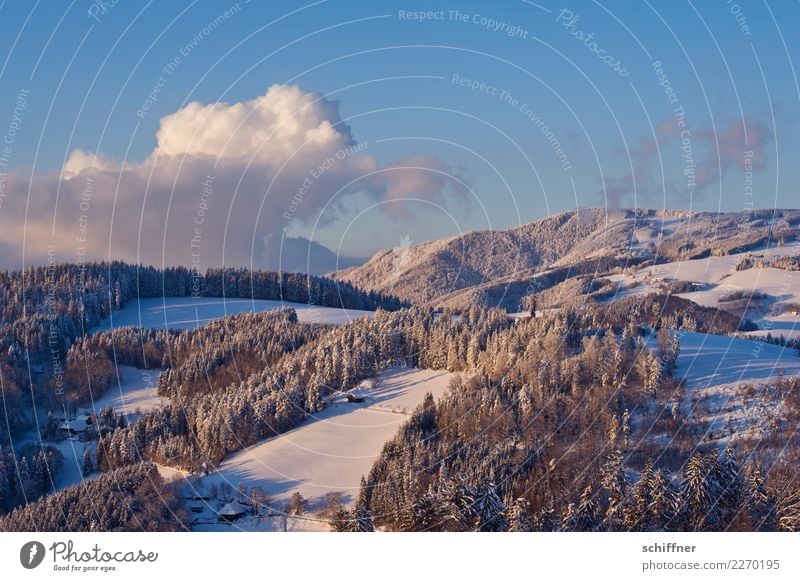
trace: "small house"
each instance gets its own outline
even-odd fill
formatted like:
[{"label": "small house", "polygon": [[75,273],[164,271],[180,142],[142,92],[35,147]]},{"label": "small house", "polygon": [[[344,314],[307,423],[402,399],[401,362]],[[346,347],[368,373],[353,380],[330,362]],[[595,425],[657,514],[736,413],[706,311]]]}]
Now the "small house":
[{"label": "small house", "polygon": [[218,514],[220,521],[232,522],[242,517],[248,513],[249,509],[241,504],[237,501],[231,501],[218,511]]},{"label": "small house", "polygon": [[64,421],[59,425],[59,429],[68,437],[73,437],[87,432],[90,428],[87,416],[79,416],[73,419]]}]

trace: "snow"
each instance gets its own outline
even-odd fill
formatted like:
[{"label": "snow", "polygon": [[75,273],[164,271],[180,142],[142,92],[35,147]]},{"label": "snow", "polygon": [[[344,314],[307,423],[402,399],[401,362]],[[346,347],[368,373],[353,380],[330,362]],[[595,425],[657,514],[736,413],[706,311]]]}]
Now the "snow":
[{"label": "snow", "polygon": [[[631,274],[614,274],[603,277],[616,285],[617,291],[609,300],[615,300],[630,296],[639,296],[660,291],[663,282],[684,281],[698,283],[700,289],[675,295],[703,306],[729,310],[739,317],[746,308],[744,315],[759,326],[759,330],[746,333],[752,336],[764,336],[770,331],[775,338],[782,335],[787,339],[800,339],[800,317],[783,312],[791,305],[800,304],[800,272],[771,268],[751,268],[737,272],[736,267],[744,257],[772,259],[781,256],[796,256],[800,251],[800,245],[793,244],[784,246],[723,256],[711,256],[706,258],[666,263],[643,268]],[[757,292],[769,295],[762,301],[720,302],[721,298],[735,291]]]},{"label": "snow", "polygon": [[314,322],[338,325],[346,324],[352,319],[367,316],[373,316],[375,312],[353,309],[346,309],[270,300],[231,299],[204,297],[170,297],[166,298],[148,298],[129,301],[123,309],[114,312],[92,331],[101,331],[116,327],[137,326],[146,328],[193,329],[224,316],[247,312],[259,312],[288,307],[295,309],[300,322]]},{"label": "snow", "polygon": [[794,303],[800,300],[800,272],[783,270],[771,268],[753,268],[748,270],[736,271],[717,281],[713,287],[708,289],[679,295],[690,299],[704,306],[719,306],[719,298],[734,290],[757,291],[773,296],[779,303]]},{"label": "snow", "polygon": [[743,335],[757,337],[764,337],[770,334],[775,338],[783,337],[788,340],[791,339],[800,340],[800,315],[783,314],[781,315],[765,317],[759,321],[760,330],[752,331],[743,334]]},{"label": "snow", "polygon": [[685,379],[686,395],[680,406],[694,424],[700,427],[701,433],[723,445],[732,439],[761,437],[774,429],[781,417],[781,401],[785,396],[774,385],[781,374],[788,377],[800,374],[800,357],[797,350],[746,339],[680,331],[680,352],[675,373],[676,377]]},{"label": "snow", "polygon": [[[393,437],[415,407],[421,403],[428,392],[438,399],[446,392],[452,374],[444,371],[409,369],[396,369],[380,374],[376,387],[364,392],[368,400],[363,403],[345,403],[334,399],[334,403],[293,430],[240,451],[227,458],[215,472],[203,478],[205,486],[228,484],[235,490],[242,484],[248,488],[259,486],[276,501],[286,502],[297,491],[315,507],[327,492],[341,492],[345,503],[351,505],[356,501],[361,475],[367,475],[386,442]],[[232,525],[207,522],[201,526],[202,530],[227,530],[252,526],[238,521]],[[264,517],[262,526],[277,526],[273,530],[283,530],[282,525],[275,525],[275,519]],[[289,528],[315,526],[295,522],[290,518]]]},{"label": "snow", "polygon": [[189,476],[189,472],[179,469],[162,465],[160,464],[155,464],[161,477],[167,482],[172,482],[180,478],[186,478]]},{"label": "snow", "polygon": [[100,412],[104,407],[109,406],[115,409],[118,414],[124,414],[130,419],[137,414],[137,411],[146,412],[159,408],[170,400],[166,398],[158,396],[156,392],[156,386],[158,379],[159,371],[138,369],[130,366],[118,365],[117,367],[120,377],[120,382],[116,385],[109,387],[105,394],[91,403],[88,407],[89,411]]},{"label": "snow", "polygon": [[276,514],[271,516],[262,515],[253,517],[248,516],[231,523],[219,522],[218,518],[208,515],[201,517],[202,523],[193,525],[192,531],[200,532],[222,532],[226,531],[249,532],[322,532],[332,530],[326,520],[309,516],[297,516]]},{"label": "snow", "polygon": [[[530,311],[520,311],[518,312],[514,312],[508,313],[508,317],[517,320],[525,319],[526,318],[530,318]],[[540,317],[547,313],[558,312],[561,308],[549,308],[547,309],[536,310],[536,317]]]},{"label": "snow", "polygon": [[[706,258],[665,263],[644,268],[637,272],[636,277],[641,280],[647,277],[707,283],[718,283],[724,276],[736,273],[736,267],[743,257],[762,258],[771,258],[796,255],[800,250],[800,245],[788,245],[757,251],[751,251],[723,256],[710,256]],[[763,269],[748,269],[750,271]]]},{"label": "snow", "polygon": [[83,466],[83,454],[85,449],[89,448],[93,453],[96,446],[96,441],[83,442],[71,439],[67,439],[57,443],[51,442],[45,442],[44,444],[58,449],[63,454],[64,458],[63,466],[58,472],[53,480],[54,492],[81,482],[86,479],[91,479],[92,477],[84,477],[82,472]]},{"label": "snow", "polygon": [[681,331],[679,336],[680,340],[680,352],[676,376],[685,378],[694,387],[708,387],[745,381],[762,382],[776,378],[780,370],[787,375],[800,374],[800,357],[797,350],[750,340],[707,334]]},{"label": "snow", "polygon": [[[135,419],[137,410],[144,412],[157,408],[168,399],[156,396],[155,386],[158,376],[158,371],[147,371],[120,365],[118,369],[121,375],[120,383],[109,388],[105,394],[87,406],[82,407],[79,411],[87,414],[93,411],[100,412],[105,406],[111,406],[119,413],[124,413],[130,421]],[[27,444],[41,444],[58,449],[64,457],[62,468],[53,476],[53,492],[77,484],[86,479],[90,479],[95,476],[83,477],[83,454],[85,449],[89,448],[94,456],[97,441],[93,440],[83,442],[77,437],[56,441],[42,441],[38,433],[34,431],[19,439],[14,443],[18,451]],[[159,466],[159,470],[166,480],[172,480],[185,473],[170,468]],[[85,425],[85,416],[79,415],[64,423]]]},{"label": "snow", "polygon": [[218,511],[219,516],[234,517],[246,514],[249,510],[249,508],[241,504],[237,501],[231,501]]}]

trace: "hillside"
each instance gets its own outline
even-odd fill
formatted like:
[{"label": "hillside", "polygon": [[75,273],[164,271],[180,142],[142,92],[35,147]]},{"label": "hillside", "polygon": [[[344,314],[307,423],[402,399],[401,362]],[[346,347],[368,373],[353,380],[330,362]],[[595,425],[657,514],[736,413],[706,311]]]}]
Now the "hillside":
[{"label": "hillside", "polygon": [[504,231],[474,231],[397,250],[381,251],[364,265],[339,272],[333,276],[369,291],[386,292],[415,303],[460,308],[473,304],[517,309],[521,299],[532,290],[540,292],[577,275],[601,275],[620,267],[702,258],[713,255],[726,255],[797,238],[800,211],[786,210],[741,212],[735,213],[706,213],[653,210],[610,210],[591,208],[567,212]]}]

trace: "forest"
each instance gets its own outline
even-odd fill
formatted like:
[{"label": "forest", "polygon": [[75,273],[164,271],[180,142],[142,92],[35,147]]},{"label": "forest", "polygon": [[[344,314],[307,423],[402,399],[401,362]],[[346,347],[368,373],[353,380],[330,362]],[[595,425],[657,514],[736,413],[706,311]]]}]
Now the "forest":
[{"label": "forest", "polygon": [[[503,309],[474,306],[456,311],[401,305],[392,298],[370,303],[378,312],[339,327],[299,322],[293,309],[226,317],[194,330],[176,331],[121,328],[77,336],[64,353],[65,396],[76,402],[102,393],[113,380],[117,364],[161,371],[156,390],[169,402],[126,423],[109,408],[91,420],[99,426],[95,450],[86,457],[87,472],[99,471],[97,478],[45,496],[44,475],[56,469],[57,453],[32,450],[20,463],[7,446],[0,469],[1,508],[10,512],[0,523],[3,530],[22,530],[40,522],[54,530],[127,529],[183,526],[179,513],[171,508],[174,494],[156,477],[145,486],[139,478],[156,463],[204,475],[214,470],[226,456],[249,445],[286,432],[327,406],[330,397],[398,365],[455,372],[448,394],[438,402],[429,396],[389,442],[364,479],[354,508],[337,507],[329,517],[333,530],[470,531],[800,530],[796,421],[800,418],[800,392],[796,380],[778,380],[790,415],[770,444],[743,442],[723,447],[703,435],[679,406],[684,387],[673,373],[681,348],[679,331],[736,332],[742,323],[735,317],[673,297],[646,295],[607,303],[595,301],[514,320]],[[125,508],[78,521],[54,515],[59,504],[82,507],[123,474],[129,483],[109,499]],[[115,283],[104,290],[119,289],[120,304],[129,299],[130,287]],[[155,494],[171,500],[156,507]],[[228,284],[240,284],[232,272]]]},{"label": "forest", "polygon": [[[303,274],[256,271],[240,268],[210,269],[204,274],[182,267],[160,269],[117,262],[79,264],[50,264],[18,271],[0,271],[0,374],[8,429],[0,431],[0,447],[7,445],[11,439],[34,426],[34,411],[26,394],[31,389],[38,407],[57,410],[67,401],[86,397],[86,387],[75,381],[76,364],[93,370],[96,389],[113,380],[113,370],[102,362],[77,358],[88,333],[112,312],[123,308],[129,301],[141,298],[190,296],[264,299],[347,308],[373,310],[377,308],[395,310],[405,305],[394,297],[375,292],[362,292],[348,283]],[[142,367],[160,367],[159,359]]]}]

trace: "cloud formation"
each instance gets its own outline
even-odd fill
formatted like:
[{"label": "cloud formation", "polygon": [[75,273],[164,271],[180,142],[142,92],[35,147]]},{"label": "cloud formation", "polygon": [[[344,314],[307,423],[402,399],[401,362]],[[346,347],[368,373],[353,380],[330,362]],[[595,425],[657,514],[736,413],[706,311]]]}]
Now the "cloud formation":
[{"label": "cloud formation", "polygon": [[[3,209],[5,226],[0,232],[0,258],[6,267],[19,267],[22,259],[20,241],[25,240],[25,263],[41,262],[51,251],[59,261],[108,258],[155,264],[196,265],[202,269],[220,264],[270,267],[281,262],[273,242],[284,229],[310,219],[326,225],[338,217],[353,193],[365,194],[374,202],[411,198],[446,203],[448,196],[465,197],[459,173],[434,156],[417,155],[382,166],[369,150],[369,144],[357,142],[339,114],[339,103],[293,85],[273,85],[262,95],[246,102],[203,104],[194,102],[161,119],[154,148],[142,162],[124,164],[103,155],[75,149],[60,171],[34,174],[33,178],[12,173],[7,177],[7,198]],[[405,219],[411,217],[399,204],[382,204],[389,219]],[[329,266],[328,259],[311,263],[311,271]],[[289,263],[299,267],[295,252]]]},{"label": "cloud formation", "polygon": [[[688,134],[671,118],[656,124],[656,137],[645,137],[628,150],[620,153],[629,158],[633,170],[622,174],[604,176],[605,188],[599,192],[600,202],[611,207],[661,205],[664,199],[686,205],[694,197],[695,201],[732,171],[756,171],[765,169],[769,146],[773,138],[766,126],[753,116],[740,119],[732,119],[713,129],[690,130]],[[679,180],[667,177],[663,181],[659,161],[659,149],[667,176],[672,168],[679,164],[681,171]]]}]

